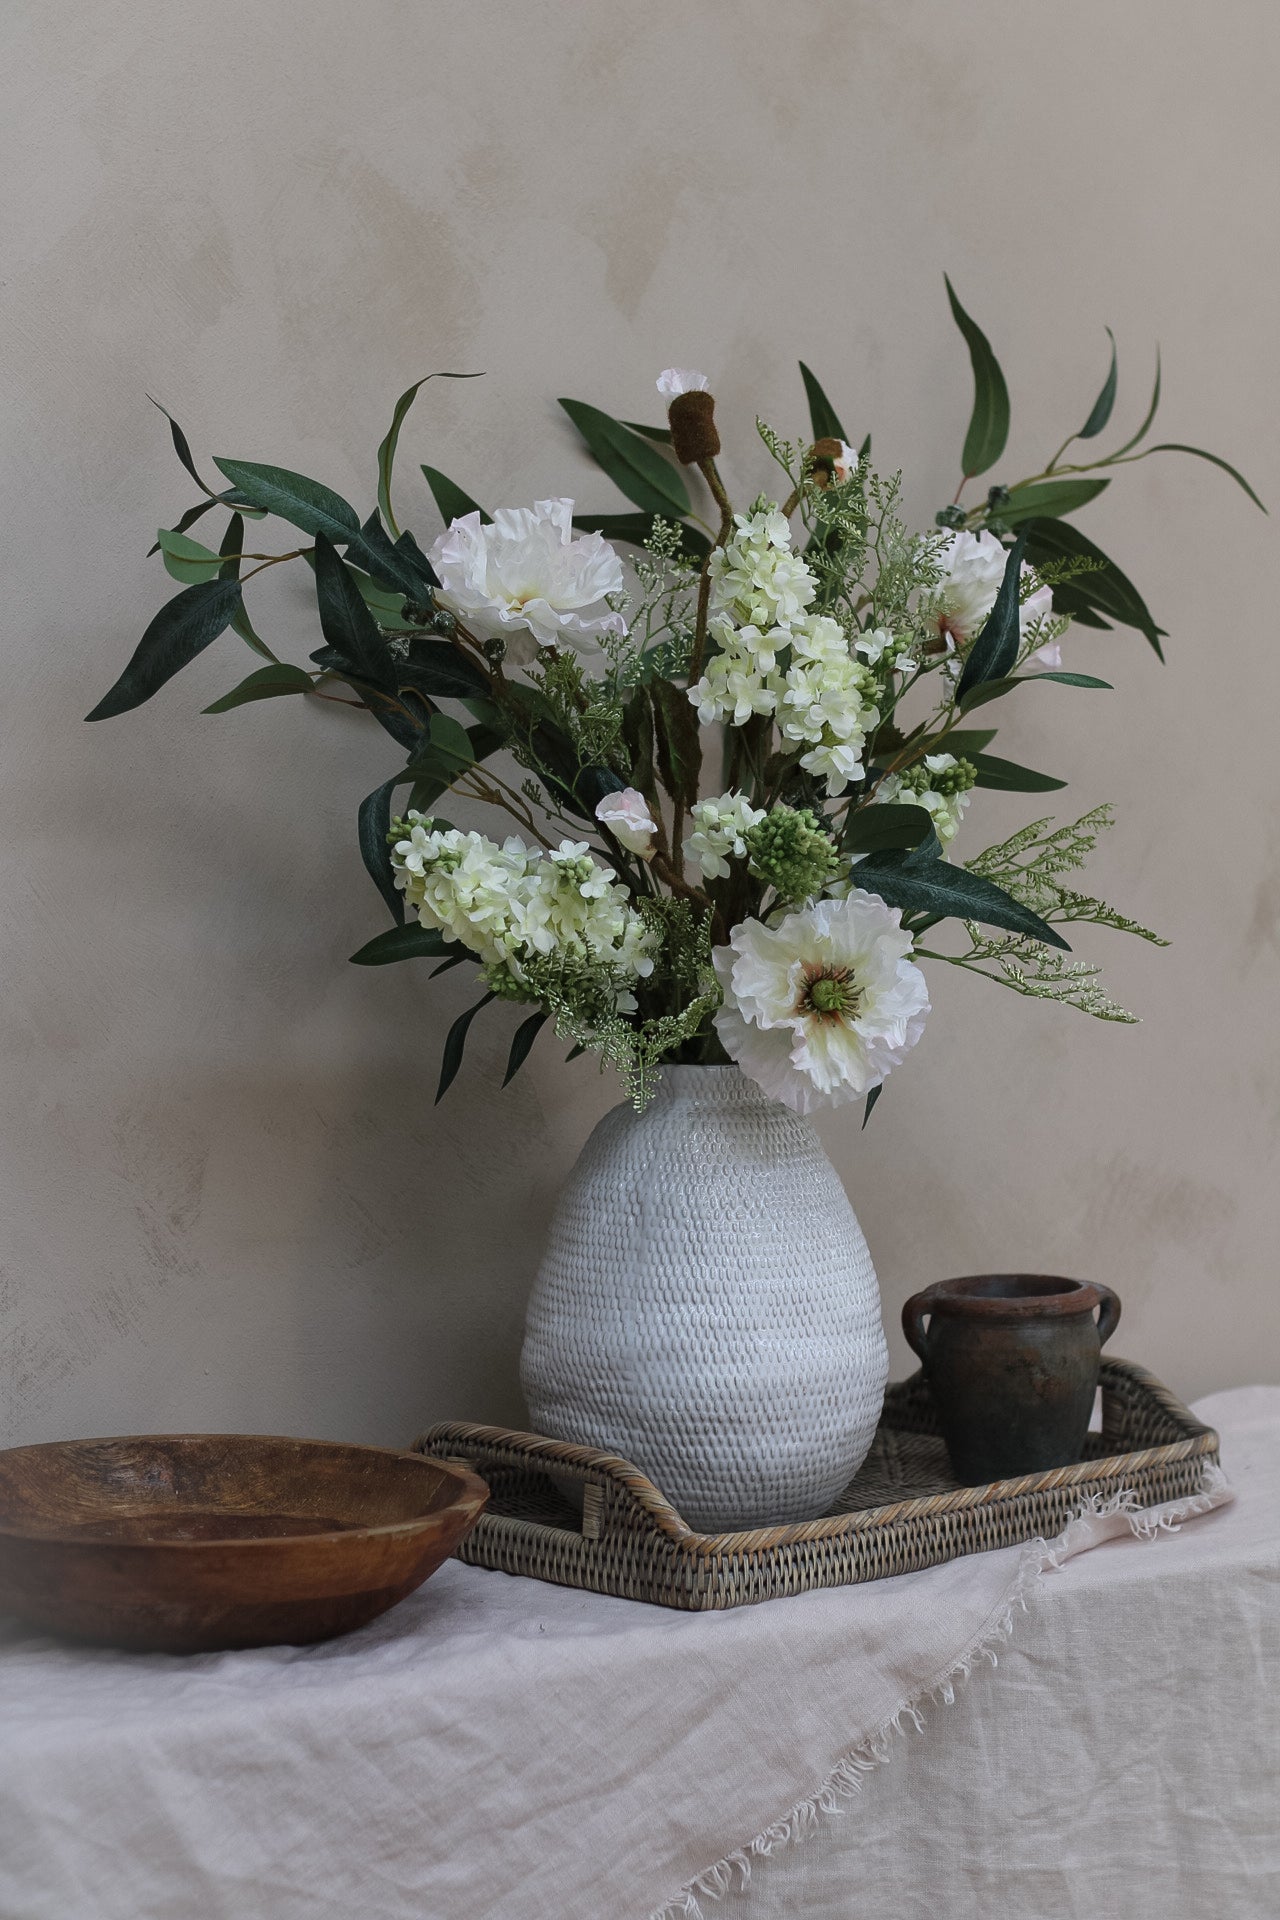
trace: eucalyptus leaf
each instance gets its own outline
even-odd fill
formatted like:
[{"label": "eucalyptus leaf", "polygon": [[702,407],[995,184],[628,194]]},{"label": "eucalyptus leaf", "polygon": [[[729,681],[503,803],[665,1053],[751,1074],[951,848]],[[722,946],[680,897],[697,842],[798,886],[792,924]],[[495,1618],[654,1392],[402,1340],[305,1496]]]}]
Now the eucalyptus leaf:
[{"label": "eucalyptus leaf", "polygon": [[883,1089],[883,1082],[879,1082],[868,1091],[865,1101],[861,1130],[865,1130],[867,1124]]},{"label": "eucalyptus leaf", "polygon": [[[244,516],[240,510],[230,516],[219,550],[220,561],[219,577],[228,579],[239,578],[245,537]],[[242,603],[232,619],[231,627],[259,656],[272,663],[278,663],[275,653],[258,635],[251,622],[246,608]]]},{"label": "eucalyptus leaf", "polygon": [[962,469],[965,477],[970,478],[987,471],[1003,453],[1008,437],[1010,414],[1008,390],[1002,371],[985,335],[960,304],[948,276],[944,276],[953,317],[968,346],[975,383],[974,403],[962,453]]},{"label": "eucalyptus leaf", "polygon": [[217,457],[214,464],[252,504],[283,519],[313,537],[321,534],[335,544],[345,544],[359,534],[359,521],[355,511],[345,500],[321,483],[287,469]]},{"label": "eucalyptus leaf", "polygon": [[1081,688],[1111,690],[1111,683],[1094,676],[1053,670],[1003,677],[982,684],[972,689],[960,703],[960,710],[965,713],[1004,695],[1018,686],[1039,680],[1050,681]]},{"label": "eucalyptus leaf", "polygon": [[447,1036],[443,1053],[441,1071],[435,1099],[437,1105],[454,1080],[461,1065],[470,1026],[476,1014],[496,997],[493,992],[488,992],[454,1022]]},{"label": "eucalyptus leaf", "polygon": [[373,687],[385,690],[392,685],[392,663],[386,642],[363,599],[353,577],[323,531],[316,533],[315,570],[317,601],[321,627],[327,645],[350,666],[359,677]]},{"label": "eucalyptus leaf", "polygon": [[392,795],[396,786],[410,778],[406,770],[379,785],[360,803],[357,819],[358,845],[365,868],[376,885],[398,926],[404,923],[404,895],[396,885],[389,844]]},{"label": "eucalyptus leaf", "polygon": [[442,372],[425,376],[402,394],[396,404],[388,433],[378,448],[378,506],[385,521],[393,536],[400,534],[391,505],[391,485],[393,468],[401,427],[422,385],[435,378],[470,379],[482,375]]},{"label": "eucalyptus leaf", "polygon": [[478,513],[483,524],[492,524],[492,515],[439,470],[424,464],[421,470],[428,483],[437,507],[446,526],[472,512]]},{"label": "eucalyptus leaf", "polygon": [[1156,368],[1152,396],[1147,413],[1136,433],[1108,458],[1114,460],[1127,453],[1141,442],[1151,427],[1159,405],[1161,394],[1161,359],[1157,348]]},{"label": "eucalyptus leaf", "polygon": [[632,431],[658,444],[671,445],[671,432],[669,427],[665,426],[658,427],[636,422],[629,421],[622,423]]},{"label": "eucalyptus leaf", "polygon": [[1002,758],[991,756],[979,751],[965,755],[977,772],[976,786],[997,790],[1023,792],[1036,792],[1063,789],[1067,783],[1063,780],[1039,773]]},{"label": "eucalyptus leaf", "polygon": [[1069,945],[1054,928],[995,883],[941,858],[928,859],[881,854],[873,856],[853,869],[850,877],[856,886],[879,895],[888,905],[900,907],[906,914],[926,913],[935,919],[958,918],[994,926],[1070,951]]},{"label": "eucalyptus leaf", "polygon": [[1181,443],[1158,443],[1146,449],[1144,456],[1164,451],[1178,451],[1205,460],[1227,473],[1265,514],[1269,511],[1253,488],[1236,468],[1224,459],[1197,447]]},{"label": "eucalyptus leaf", "polygon": [[221,557],[184,533],[160,528],[157,538],[166,572],[183,584],[193,584],[218,577],[223,565]]},{"label": "eucalyptus leaf", "polygon": [[110,717],[141,705],[226,629],[243,602],[238,580],[213,579],[188,586],[160,609],[148,626],[123,673],[97,706],[86,717],[90,722]]},{"label": "eucalyptus leaf", "polygon": [[165,407],[151,395],[147,395],[148,400],[163,414],[169,424],[173,445],[179,461],[200,490],[209,497],[211,503],[217,497],[214,490],[208,486],[196,468],[187,437],[178,423]]},{"label": "eucalyptus leaf", "polygon": [[1109,557],[1071,523],[1050,517],[1033,519],[1026,524],[1027,558],[1033,566],[1084,559],[1093,562],[1093,569],[1052,588],[1055,608],[1074,617],[1081,608],[1142,632],[1159,657],[1163,657],[1159,642],[1163,630],[1157,627],[1139,592]]},{"label": "eucalyptus leaf", "polygon": [[448,698],[467,700],[489,694],[491,683],[480,666],[448,641],[423,637],[413,639],[408,660],[395,663],[394,670],[397,684],[412,686],[433,700]]},{"label": "eucalyptus leaf", "polygon": [[1111,329],[1106,327],[1111,343],[1111,356],[1108,374],[1086,422],[1076,437],[1082,439],[1094,437],[1102,431],[1108,423],[1112,413],[1116,396],[1118,367],[1115,338]]},{"label": "eucalyptus leaf", "polygon": [[274,662],[255,671],[231,691],[201,711],[206,714],[218,714],[248,703],[270,698],[312,692],[314,682],[303,669],[288,663]]},{"label": "eucalyptus leaf", "polygon": [[1021,568],[1026,547],[1026,534],[1021,533],[1008,553],[1002,578],[991,612],[966,656],[955,695],[964,711],[966,694],[983,683],[1008,676],[1017,659],[1020,641],[1020,602]]},{"label": "eucalyptus leaf", "polygon": [[410,533],[404,531],[393,544],[375,511],[351,539],[348,548],[348,560],[359,559],[374,581],[383,588],[416,600],[426,598],[439,583],[435,570]]},{"label": "eucalyptus leaf", "polygon": [[426,927],[416,921],[389,928],[373,938],[350,957],[351,963],[368,966],[389,964],[417,957],[436,958],[451,956],[457,951],[457,943],[449,942],[440,930]]},{"label": "eucalyptus leaf", "polygon": [[953,729],[946,731],[934,740],[922,743],[924,752],[943,751],[961,757],[972,758],[975,753],[982,752],[996,736],[997,729],[976,729]]},{"label": "eucalyptus leaf", "polygon": [[653,447],[652,443],[603,411],[588,404],[563,397],[558,401],[586,442],[594,458],[625,495],[644,511],[680,521],[691,511],[691,504],[686,485],[678,469]]},{"label": "eucalyptus leaf", "polygon": [[697,714],[684,689],[663,678],[656,678],[651,685],[651,693],[658,721],[655,740],[658,773],[667,792],[679,805],[689,809],[697,801],[702,758],[700,731]]},{"label": "eucalyptus leaf", "polygon": [[1006,500],[993,511],[1001,524],[1011,529],[1032,518],[1063,516],[1077,510],[1102,493],[1111,484],[1108,478],[1059,480],[1031,484],[1011,489]]},{"label": "eucalyptus leaf", "polygon": [[928,810],[914,804],[886,802],[868,805],[850,814],[842,842],[845,852],[851,854],[868,854],[889,849],[913,848],[921,845],[934,826]]},{"label": "eucalyptus leaf", "polygon": [[549,1016],[545,1011],[538,1010],[528,1017],[517,1029],[513,1039],[503,1083],[504,1088],[509,1083],[524,1063]]},{"label": "eucalyptus leaf", "polygon": [[813,437],[815,441],[825,438],[833,438],[847,443],[847,437],[840,420],[817,379],[806,364],[802,360],[799,365],[809,407]]}]

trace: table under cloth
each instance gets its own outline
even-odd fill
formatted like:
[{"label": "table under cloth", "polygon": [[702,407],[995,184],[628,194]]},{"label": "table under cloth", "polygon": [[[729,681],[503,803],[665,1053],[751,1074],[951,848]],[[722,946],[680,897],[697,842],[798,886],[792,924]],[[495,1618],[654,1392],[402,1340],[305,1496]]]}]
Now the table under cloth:
[{"label": "table under cloth", "polygon": [[657,1914],[808,1920],[1077,1920],[1276,1920],[1280,1900],[1280,1388],[1214,1395],[1195,1410],[1218,1429],[1235,1501],[1136,1534],[1123,1514],[1075,1524],[1057,1561],[1016,1547],[885,1581],[715,1614],[688,1615],[448,1563],[413,1599],[361,1632],[321,1647],[180,1658],[72,1648],[11,1628],[0,1634],[0,1915],[3,1920],[646,1920]]}]

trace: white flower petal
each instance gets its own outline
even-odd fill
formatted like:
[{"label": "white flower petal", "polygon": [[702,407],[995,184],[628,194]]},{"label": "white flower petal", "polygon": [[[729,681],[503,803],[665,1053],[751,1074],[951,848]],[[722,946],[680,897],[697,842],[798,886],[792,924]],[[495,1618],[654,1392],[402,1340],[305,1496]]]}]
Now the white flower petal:
[{"label": "white flower petal", "polygon": [[709,377],[697,370],[672,367],[666,369],[658,376],[656,384],[659,394],[669,401],[689,391],[710,391]]}]

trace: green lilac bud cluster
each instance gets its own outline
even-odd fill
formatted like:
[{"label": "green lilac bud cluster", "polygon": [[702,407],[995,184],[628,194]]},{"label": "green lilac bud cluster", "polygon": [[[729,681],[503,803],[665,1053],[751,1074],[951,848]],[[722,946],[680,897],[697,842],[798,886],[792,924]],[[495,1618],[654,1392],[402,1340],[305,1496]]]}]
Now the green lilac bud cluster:
[{"label": "green lilac bud cluster", "polygon": [[839,852],[811,809],[777,805],[744,835],[751,873],[773,887],[782,901],[801,901],[818,893],[840,868]]},{"label": "green lilac bud cluster", "polygon": [[950,766],[932,770],[922,761],[907,769],[901,774],[901,790],[921,794],[929,792],[948,797],[967,792],[977,783],[977,770],[971,762],[963,758],[957,758]]}]

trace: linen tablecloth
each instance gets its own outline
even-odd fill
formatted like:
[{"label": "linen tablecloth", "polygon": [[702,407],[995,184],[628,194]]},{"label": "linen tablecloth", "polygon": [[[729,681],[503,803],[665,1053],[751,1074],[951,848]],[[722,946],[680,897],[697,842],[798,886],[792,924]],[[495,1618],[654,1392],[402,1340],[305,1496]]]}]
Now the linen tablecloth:
[{"label": "linen tablecloth", "polygon": [[[1280,1391],[1250,1390],[1205,1403],[1240,1498],[1176,1532],[1138,1539],[1123,1514],[1069,1529],[1068,1553],[1118,1531],[1126,1537],[1037,1577],[1038,1560],[1017,1547],[886,1581],[719,1614],[686,1615],[449,1564],[412,1600],[362,1632],[324,1647],[180,1658],[73,1649],[11,1630],[0,1646],[0,1914],[7,1920],[640,1920],[656,1913],[839,1916],[997,1915],[1003,1920],[1082,1914],[1177,1920],[1201,1911],[1168,1889],[1202,1884],[1227,1855],[1243,1900],[1276,1885],[1275,1841],[1260,1810],[1275,1785],[1276,1731],[1266,1696],[1280,1559]],[[925,1760],[946,1747],[949,1792],[939,1798]],[[1215,1920],[1280,1910],[1215,1902]],[[1097,1842],[1099,1808],[1127,1846]],[[1013,1653],[986,1670],[1013,1618]],[[1162,1899],[1143,1905],[1154,1858]],[[975,1659],[983,1670],[944,1705]]]}]

